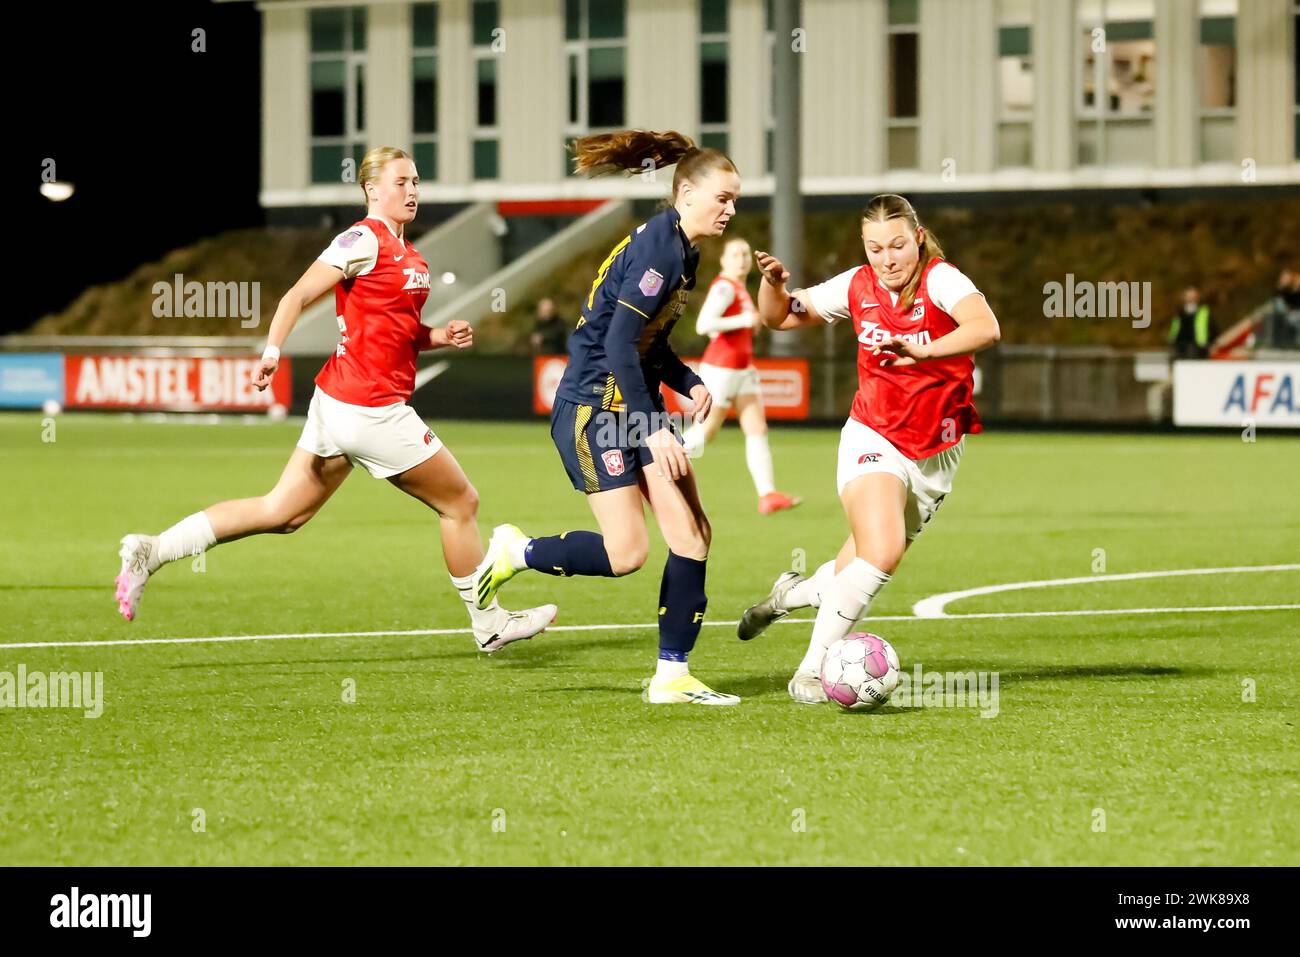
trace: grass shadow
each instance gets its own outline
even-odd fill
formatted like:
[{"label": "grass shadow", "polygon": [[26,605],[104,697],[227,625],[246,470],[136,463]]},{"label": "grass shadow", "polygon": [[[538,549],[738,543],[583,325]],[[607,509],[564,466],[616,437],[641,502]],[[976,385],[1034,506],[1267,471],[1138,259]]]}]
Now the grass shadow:
[{"label": "grass shadow", "polygon": [[[1000,683],[1039,681],[1111,678],[1134,679],[1157,677],[1183,678],[1212,676],[1220,670],[1198,666],[1189,668],[1163,665],[1141,664],[1083,665],[1068,665],[1033,667],[1018,666],[1010,670],[994,667],[986,661],[942,661],[931,667],[923,666],[925,674],[941,671],[962,672],[977,671],[997,671]],[[905,665],[903,671],[910,671]]]},{"label": "grass shadow", "polygon": [[288,667],[306,665],[337,665],[376,664],[482,658],[514,668],[534,668],[549,667],[569,656],[572,651],[586,647],[611,646],[639,643],[645,639],[640,634],[566,643],[562,646],[549,647],[545,641],[532,640],[517,643],[490,656],[482,655],[472,650],[468,636],[458,636],[465,642],[454,649],[421,654],[322,657],[280,660],[184,662],[167,666],[167,670],[278,667]]}]

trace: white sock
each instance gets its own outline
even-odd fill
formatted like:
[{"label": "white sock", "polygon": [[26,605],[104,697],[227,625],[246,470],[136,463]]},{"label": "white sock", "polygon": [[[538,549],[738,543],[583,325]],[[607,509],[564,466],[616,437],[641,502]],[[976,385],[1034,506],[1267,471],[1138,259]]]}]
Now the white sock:
[{"label": "white sock", "polygon": [[466,607],[474,630],[485,633],[494,633],[507,614],[499,605],[495,596],[489,608],[480,610],[476,605],[476,598],[473,587],[474,577],[471,575],[461,578],[449,576],[453,585]]},{"label": "white sock", "polygon": [[690,426],[685,432],[683,436],[684,449],[690,458],[698,458],[703,452],[706,442],[703,426],[697,423]]},{"label": "white sock", "polygon": [[674,661],[661,658],[657,662],[657,666],[655,676],[655,680],[670,680],[688,674],[688,666],[686,661]]},{"label": "white sock", "polygon": [[824,593],[808,649],[799,666],[800,671],[819,672],[827,648],[836,641],[846,636],[854,625],[866,612],[872,600],[892,577],[865,561],[857,557],[835,577],[830,588]]},{"label": "white sock", "polygon": [[523,538],[512,542],[508,548],[508,556],[514,570],[521,571],[529,568],[525,556],[525,552],[528,545],[532,542],[532,538]]},{"label": "white sock", "polygon": [[772,460],[767,433],[757,435],[746,435],[745,444],[747,465],[755,486],[760,497],[775,491],[774,474]]},{"label": "white sock", "polygon": [[817,568],[813,575],[791,587],[787,592],[781,607],[786,611],[806,607],[820,608],[823,597],[829,590],[835,578],[835,559],[831,559]]},{"label": "white sock", "polygon": [[216,544],[216,538],[211,525],[205,513],[201,511],[186,517],[157,536],[158,546],[155,553],[156,566],[149,571],[154,571],[163,564],[185,557],[197,556]]}]

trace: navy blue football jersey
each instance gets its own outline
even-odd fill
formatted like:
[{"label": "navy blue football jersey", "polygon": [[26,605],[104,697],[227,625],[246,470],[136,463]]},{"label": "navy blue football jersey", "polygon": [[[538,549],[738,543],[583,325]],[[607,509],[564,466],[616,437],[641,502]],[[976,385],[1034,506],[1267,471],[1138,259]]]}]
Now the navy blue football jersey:
[{"label": "navy blue football jersey", "polygon": [[580,404],[596,406],[604,410],[623,411],[623,400],[606,354],[605,341],[614,313],[621,304],[640,316],[643,322],[637,348],[649,393],[657,403],[661,378],[655,354],[667,348],[669,336],[683,310],[690,290],[694,287],[699,255],[680,227],[680,215],[671,206],[649,219],[617,244],[602,263],[581,308],[581,316],[568,342],[568,363],[556,396]]}]

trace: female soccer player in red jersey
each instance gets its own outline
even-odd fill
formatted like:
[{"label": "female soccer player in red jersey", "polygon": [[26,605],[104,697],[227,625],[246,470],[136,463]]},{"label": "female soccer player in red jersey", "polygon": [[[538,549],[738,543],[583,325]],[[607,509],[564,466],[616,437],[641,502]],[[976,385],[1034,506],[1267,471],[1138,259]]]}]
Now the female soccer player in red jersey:
[{"label": "female soccer player in red jersey", "polygon": [[747,466],[759,497],[758,510],[764,515],[798,506],[801,500],[776,490],[758,372],[753,363],[753,330],[761,321],[745,286],[752,264],[752,254],[748,240],[738,237],[727,241],[720,262],[722,270],[713,281],[697,318],[697,332],[711,339],[701,359],[699,374],[714,401],[707,419],[687,430],[683,440],[689,457],[698,458],[723,425],[729,408],[734,402],[745,441]]},{"label": "female soccer player in red jersey", "polygon": [[318,375],[303,433],[275,487],[264,496],[220,502],[190,516],[156,536],[132,534],[122,539],[121,570],[116,580],[119,611],[128,621],[134,620],[145,584],[163,564],[200,553],[214,545],[261,532],[290,533],[303,525],[321,508],[357,464],[438,512],[443,553],[454,586],[467,606],[478,650],[489,652],[542,631],[556,616],[554,604],[512,614],[493,603],[482,610],[475,604],[474,570],[484,556],[476,521],[478,496],[453,454],[406,403],[414,387],[417,353],[429,349],[471,346],[473,337],[469,323],[455,319],[439,330],[420,324],[420,313],[429,292],[429,266],[403,232],[417,214],[419,176],[410,155],[399,149],[381,146],[366,153],[358,177],[368,205],[367,216],[339,235],[280,301],[269,331],[268,342],[253,385],[264,391],[277,369],[280,349],[306,305],[334,288],[340,342]]},{"label": "female soccer player in red jersey", "polygon": [[689,673],[686,661],[699,633],[706,609],[705,566],[712,535],[689,462],[660,398],[661,382],[694,402],[697,421],[708,416],[711,400],[705,385],[672,351],[668,338],[694,285],[701,237],[721,235],[734,213],[741,183],[733,163],[719,150],[699,149],[683,135],[636,130],[580,138],[575,149],[578,171],[646,170],[675,165],[670,204],[618,243],[600,266],[568,344],[569,360],[553,406],[551,434],[571,483],[585,495],[600,529],[531,539],[513,525],[496,527],[481,570],[479,599],[486,602],[511,577],[528,568],[555,575],[621,576],[638,570],[646,560],[649,543],[643,505],[649,503],[669,548],[658,600],[659,661],[645,696],[650,703],[738,704],[738,697],[713,691]]},{"label": "female soccer player in red jersey", "polygon": [[859,386],[839,443],[837,485],[851,532],[836,559],[824,563],[809,579],[787,571],[778,578],[766,600],[747,610],[738,628],[739,637],[749,640],[794,608],[819,607],[809,647],[788,686],[791,697],[804,704],[826,701],[818,674],[827,647],[848,633],[895,571],[904,554],[951,490],[967,434],[982,431],[973,402],[973,354],[999,341],[999,325],[987,302],[967,277],[945,260],[937,239],[920,222],[908,200],[887,193],[872,198],[862,213],[862,235],[867,261],[819,285],[789,293],[785,285],[789,275],[777,258],[760,251],[756,259],[763,274],[758,308],[767,326],[778,330],[850,318],[857,336]]}]

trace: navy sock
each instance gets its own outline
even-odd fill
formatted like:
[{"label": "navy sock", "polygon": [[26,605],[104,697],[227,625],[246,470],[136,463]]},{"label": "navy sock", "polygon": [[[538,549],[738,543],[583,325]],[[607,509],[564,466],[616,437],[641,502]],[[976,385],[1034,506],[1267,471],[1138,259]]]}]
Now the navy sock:
[{"label": "navy sock", "polygon": [[525,548],[525,560],[530,568],[547,574],[563,576],[593,576],[614,577],[601,534],[587,531],[570,531],[560,535],[534,538]]},{"label": "navy sock", "polygon": [[693,648],[701,628],[707,603],[705,591],[706,561],[685,558],[670,552],[664,569],[659,600],[659,658],[673,661],[686,661],[689,653]]}]

